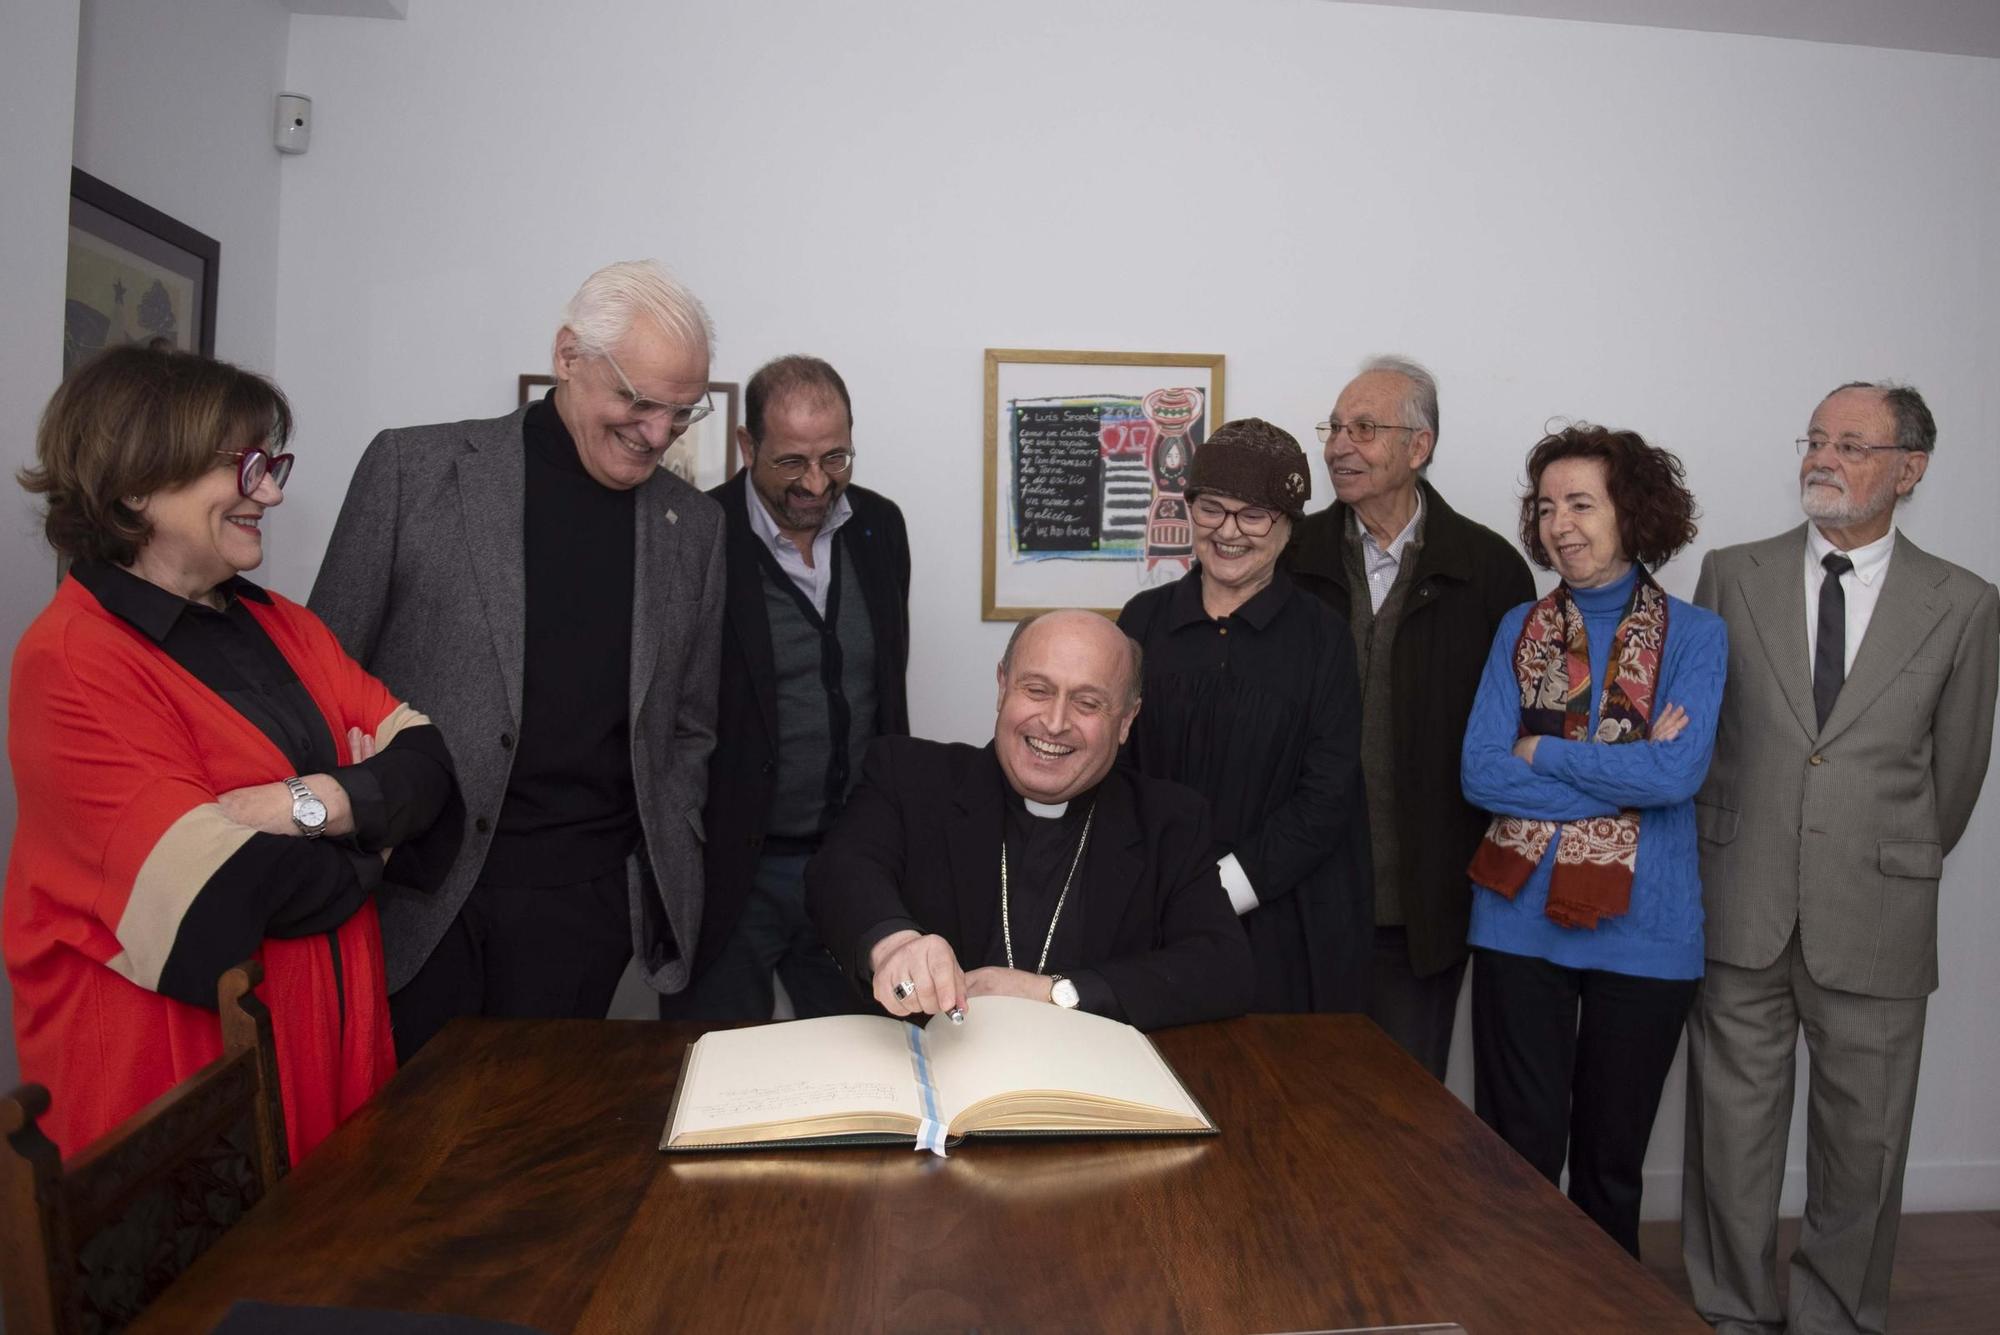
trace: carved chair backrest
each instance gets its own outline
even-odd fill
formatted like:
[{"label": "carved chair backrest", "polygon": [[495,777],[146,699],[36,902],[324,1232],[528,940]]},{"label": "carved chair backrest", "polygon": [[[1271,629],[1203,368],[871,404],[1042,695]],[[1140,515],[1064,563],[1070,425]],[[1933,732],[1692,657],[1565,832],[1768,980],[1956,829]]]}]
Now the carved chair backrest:
[{"label": "carved chair backrest", "polygon": [[269,1012],[252,991],[262,979],[262,965],[251,960],[224,973],[218,988],[224,1055],[145,1107],[66,1163],[35,1122],[51,1107],[49,1091],[31,1083],[0,1100],[0,1132],[9,1144],[0,1154],[0,1294],[10,1335],[83,1335],[120,1330],[290,1170]]}]

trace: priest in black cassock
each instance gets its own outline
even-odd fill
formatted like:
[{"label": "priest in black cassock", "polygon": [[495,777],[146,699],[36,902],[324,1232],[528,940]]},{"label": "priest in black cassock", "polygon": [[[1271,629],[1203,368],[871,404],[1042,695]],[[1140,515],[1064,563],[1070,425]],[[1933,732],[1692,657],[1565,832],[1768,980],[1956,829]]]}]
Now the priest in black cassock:
[{"label": "priest in black cassock", "polygon": [[994,741],[984,748],[906,738],[881,738],[869,748],[862,779],[806,872],[807,907],[835,960],[891,1015],[925,1015],[962,1007],[974,1015],[981,995],[1011,995],[1091,1011],[1147,1029],[1231,1017],[1244,1012],[1252,993],[1251,955],[1212,858],[1207,802],[1189,788],[1113,766],[1140,706],[1140,654],[1135,644],[1100,615],[1071,609],[1020,622],[998,668],[999,702]]}]

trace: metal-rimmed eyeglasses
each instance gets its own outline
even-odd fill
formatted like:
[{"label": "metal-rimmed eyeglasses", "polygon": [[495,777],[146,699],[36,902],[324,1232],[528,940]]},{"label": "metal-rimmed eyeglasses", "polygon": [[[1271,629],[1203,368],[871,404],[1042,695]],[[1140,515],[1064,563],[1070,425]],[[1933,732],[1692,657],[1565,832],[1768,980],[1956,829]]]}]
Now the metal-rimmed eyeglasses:
[{"label": "metal-rimmed eyeglasses", "polygon": [[1200,495],[1190,503],[1190,512],[1195,523],[1205,529],[1219,529],[1225,521],[1234,518],[1239,532],[1247,537],[1262,537],[1270,532],[1278,513],[1265,507],[1247,506],[1231,509],[1212,497]]},{"label": "metal-rimmed eyeglasses", "polygon": [[1316,435],[1323,444],[1329,444],[1344,431],[1355,444],[1369,444],[1379,431],[1414,431],[1418,428],[1394,424],[1378,423],[1364,419],[1352,422],[1342,422],[1335,419],[1328,419],[1315,424]]},{"label": "metal-rimmed eyeglasses", "polygon": [[853,449],[832,451],[814,460],[794,455],[772,459],[762,464],[788,483],[803,479],[814,464],[829,478],[842,478],[851,471],[855,456]]},{"label": "metal-rimmed eyeglasses", "polygon": [[282,492],[296,460],[291,452],[272,455],[261,447],[251,447],[244,450],[216,450],[217,455],[238,460],[237,483],[241,495],[246,499],[251,498],[267,475]]},{"label": "metal-rimmed eyeglasses", "polygon": [[1809,456],[1817,450],[1829,446],[1835,449],[1842,461],[1851,464],[1863,463],[1871,454],[1879,452],[1906,451],[1912,447],[1899,444],[1881,445],[1870,445],[1846,439],[1836,440],[1808,436],[1796,439],[1795,446],[1801,457]]},{"label": "metal-rimmed eyeglasses", "polygon": [[639,394],[611,354],[607,350],[601,356],[617,378],[627,413],[639,421],[648,422],[666,419],[674,432],[683,431],[714,412],[711,396],[705,391],[701,402],[690,404],[672,404],[649,399]]}]

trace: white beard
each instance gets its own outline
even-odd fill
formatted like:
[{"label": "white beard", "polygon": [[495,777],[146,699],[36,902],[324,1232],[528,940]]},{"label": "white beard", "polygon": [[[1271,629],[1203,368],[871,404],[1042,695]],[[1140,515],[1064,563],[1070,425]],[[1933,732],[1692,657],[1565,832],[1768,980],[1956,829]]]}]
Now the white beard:
[{"label": "white beard", "polygon": [[[1810,478],[1801,484],[1800,496],[1802,509],[1808,518],[1818,523],[1846,527],[1864,523],[1879,516],[1895,503],[1894,489],[1885,489],[1884,495],[1872,505],[1859,502],[1852,491],[1844,488],[1836,492],[1826,487],[1813,485]],[[1832,487],[1841,485],[1836,479],[1826,478]]]}]

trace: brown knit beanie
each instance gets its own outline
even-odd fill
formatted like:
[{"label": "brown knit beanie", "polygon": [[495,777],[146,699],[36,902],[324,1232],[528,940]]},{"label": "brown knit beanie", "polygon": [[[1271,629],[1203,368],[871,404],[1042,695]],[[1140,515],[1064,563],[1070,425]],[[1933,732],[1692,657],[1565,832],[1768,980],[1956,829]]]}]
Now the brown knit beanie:
[{"label": "brown knit beanie", "polygon": [[1307,458],[1294,436],[1263,419],[1251,418],[1226,422],[1196,449],[1185,494],[1191,499],[1202,493],[1213,493],[1284,513],[1295,521],[1302,517],[1310,488]]}]

